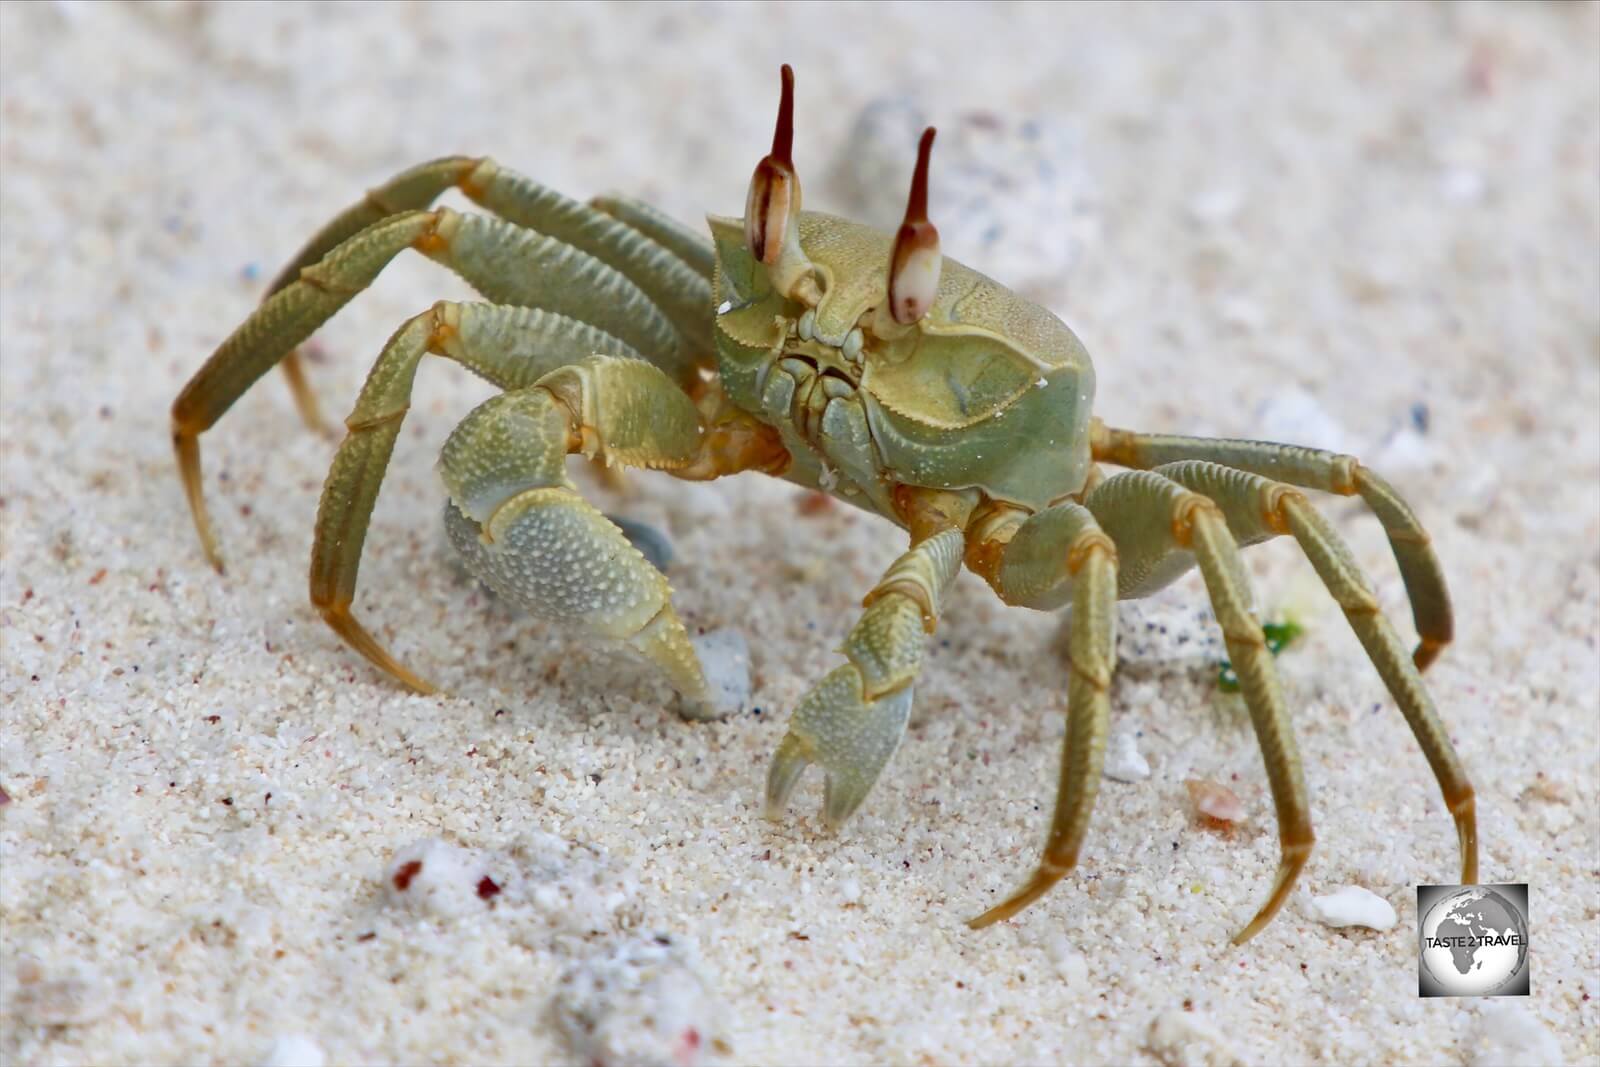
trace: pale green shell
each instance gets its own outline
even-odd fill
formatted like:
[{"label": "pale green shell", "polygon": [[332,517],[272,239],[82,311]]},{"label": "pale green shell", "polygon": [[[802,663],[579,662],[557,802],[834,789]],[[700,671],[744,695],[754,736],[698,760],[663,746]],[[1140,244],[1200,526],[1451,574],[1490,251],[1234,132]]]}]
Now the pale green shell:
[{"label": "pale green shell", "polygon": [[[1082,488],[1089,464],[1087,428],[1094,387],[1093,364],[1078,338],[1057,317],[978,272],[945,257],[934,305],[909,336],[871,349],[859,387],[883,481],[937,488],[977,488],[994,498],[1037,509]],[[716,288],[719,368],[725,392],[735,404],[761,417],[760,384],[775,357],[786,327],[803,309],[775,292],[746,247],[742,220],[710,217],[717,254]],[[816,317],[818,335],[842,339],[866,311],[885,300],[887,267],[894,238],[870,227],[825,214],[803,211],[799,217],[800,246],[822,275],[824,295]]]}]

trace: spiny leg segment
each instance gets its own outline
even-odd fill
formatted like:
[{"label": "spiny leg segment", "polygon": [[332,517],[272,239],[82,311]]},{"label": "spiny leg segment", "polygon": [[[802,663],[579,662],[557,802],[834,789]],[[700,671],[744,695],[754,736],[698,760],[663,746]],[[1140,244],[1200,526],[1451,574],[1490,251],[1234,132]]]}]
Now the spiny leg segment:
[{"label": "spiny leg segment", "polygon": [[[411,168],[345,211],[320,231],[276,280],[267,299],[217,350],[186,386],[173,406],[173,440],[194,520],[208,558],[220,571],[221,559],[201,488],[199,438],[248,388],[371,282],[393,257],[412,247],[451,268],[493,302],[547,308],[603,327],[664,368],[684,388],[693,384],[710,355],[710,279],[644,232],[597,209],[571,200],[489,161],[455,157]],[[419,209],[452,185],[500,215],[501,219]],[[680,226],[673,237],[681,244],[694,238]]]},{"label": "spiny leg segment", "polygon": [[1435,776],[1457,827],[1463,885],[1477,882],[1477,843],[1474,792],[1417,669],[1397,633],[1380,610],[1375,595],[1343,539],[1299,491],[1281,483],[1215,463],[1186,461],[1158,467],[1155,472],[1213,500],[1222,510],[1231,531],[1241,544],[1253,544],[1286,532],[1294,537],[1341,609],[1410,726]]},{"label": "spiny leg segment", "polygon": [[431,693],[433,687],[393,658],[350,613],[366,532],[387,465],[410,403],[416,370],[425,354],[450,358],[504,390],[524,388],[554,370],[602,352],[625,358],[638,356],[633,347],[596,327],[550,311],[499,305],[442,302],[403,325],[384,346],[346,423],[348,432],[332,463],[319,506],[309,579],[311,599],[329,625],[364,656],[414,690]]},{"label": "spiny leg segment", "polygon": [[[470,172],[478,161],[468,157],[446,157],[409,168],[389,180],[382,186],[368,191],[360,201],[341,212],[310,239],[273,280],[263,298],[264,302],[299,279],[301,270],[316,263],[336,247],[366,228],[394,215],[427,208],[442,191],[456,184]],[[290,349],[282,360],[282,367],[297,406],[305,422],[314,430],[322,427],[319,407],[306,379],[297,349]]]},{"label": "spiny leg segment", "polygon": [[677,256],[701,276],[709,281],[714,277],[716,263],[714,247],[703,234],[684,225],[647,202],[629,197],[610,195],[591,198],[589,205],[642,233]]},{"label": "spiny leg segment", "polygon": [[1125,472],[1107,479],[1087,495],[1084,502],[1117,547],[1120,560],[1118,579],[1120,598],[1138,597],[1159,588],[1193,562],[1197,561],[1232,660],[1262,752],[1279,825],[1281,860],[1269,898],[1246,927],[1233,938],[1239,944],[1260,932],[1284,904],[1313,847],[1314,839],[1302,766],[1272,656],[1267,649],[1237,545],[1217,504],[1156,472]]},{"label": "spiny leg segment", "polygon": [[1006,603],[1049,611],[1072,602],[1068,648],[1071,673],[1068,684],[1067,724],[1054,817],[1041,862],[1032,877],[1007,900],[967,923],[974,930],[1010,918],[1039,898],[1075,867],[1101,780],[1109,720],[1109,690],[1115,667],[1115,607],[1118,563],[1116,549],[1087,508],[1067,501],[1025,518],[1001,513],[989,521],[980,520],[968,528],[968,561]]},{"label": "spiny leg segment", "polygon": [[1410,600],[1419,642],[1412,656],[1417,670],[1425,670],[1453,638],[1453,612],[1442,569],[1421,521],[1392,486],[1352,456],[1269,442],[1149,434],[1106,427],[1097,419],[1091,422],[1093,459],[1142,471],[1184,460],[1208,461],[1306,488],[1344,495],[1359,495],[1379,519],[1388,538]]}]

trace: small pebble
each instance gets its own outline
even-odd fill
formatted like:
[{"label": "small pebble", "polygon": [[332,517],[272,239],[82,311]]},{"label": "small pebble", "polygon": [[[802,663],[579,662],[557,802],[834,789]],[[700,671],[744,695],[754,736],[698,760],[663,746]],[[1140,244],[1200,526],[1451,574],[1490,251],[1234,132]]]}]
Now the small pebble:
[{"label": "small pebble", "polygon": [[1571,1061],[1564,1055],[1559,1042],[1549,1031],[1544,1023],[1520,1003],[1485,1001],[1482,1006],[1473,1037],[1469,1043],[1474,1067],[1539,1067]]},{"label": "small pebble", "polygon": [[1311,393],[1299,388],[1288,388],[1277,392],[1266,398],[1256,409],[1254,435],[1263,440],[1274,441],[1344,453],[1352,451],[1350,434],[1322,405]]},{"label": "small pebble", "polygon": [[[972,111],[941,120],[932,158],[929,214],[938,228],[944,253],[1019,291],[1047,297],[1058,292],[1084,251],[1098,239],[1099,211],[1078,136],[1058,120]],[[919,103],[901,95],[874,99],[860,112],[844,145],[824,177],[832,197],[852,217],[893,234],[902,220],[919,135],[930,119]]]},{"label": "small pebble", "polygon": [[1431,416],[1429,406],[1424,402],[1419,401],[1413,404],[1410,409],[1411,422],[1418,433],[1425,434],[1429,432]]},{"label": "small pebble", "polygon": [[476,851],[462,848],[437,838],[428,838],[412,844],[395,853],[386,871],[385,888],[391,900],[414,912],[440,918],[452,918],[484,911],[488,906],[478,887],[489,874],[484,858]]},{"label": "small pebble", "polygon": [[1246,1061],[1227,1041],[1222,1032],[1208,1016],[1193,1010],[1171,1009],[1158,1016],[1152,1021],[1147,1038],[1147,1048],[1160,1063],[1174,1067],[1197,1065],[1239,1065]]},{"label": "small pebble", "polygon": [[650,524],[616,515],[605,516],[620,529],[624,535],[658,571],[665,572],[674,558],[674,550],[666,534]]},{"label": "small pebble", "polygon": [[1204,818],[1220,824],[1231,824],[1241,821],[1245,814],[1244,807],[1238,797],[1227,787],[1210,780],[1189,779],[1184,782],[1197,813]]},{"label": "small pebble", "polygon": [[633,901],[638,889],[636,875],[624,864],[615,863],[600,849],[582,842],[570,842],[542,830],[531,830],[519,838],[506,857],[518,876],[509,884],[502,882],[505,903],[515,910],[525,901],[546,926],[545,935],[554,939],[591,938],[595,932],[627,929],[641,921]]},{"label": "small pebble", "polygon": [[1134,782],[1148,779],[1151,773],[1149,764],[1137,749],[1135,735],[1131,732],[1121,732],[1111,738],[1105,760],[1104,775],[1117,781]]},{"label": "small pebble", "polygon": [[1066,936],[1057,934],[1046,944],[1046,951],[1058,974],[1068,987],[1085,988],[1088,977],[1088,963],[1083,954],[1075,950]]},{"label": "small pebble", "polygon": [[308,1037],[298,1034],[291,1034],[278,1037],[261,1063],[261,1067],[324,1067],[326,1057],[320,1047]]},{"label": "small pebble", "polygon": [[708,685],[715,714],[724,715],[739,712],[749,706],[753,687],[749,644],[742,630],[723,628],[692,637],[691,642],[699,658]]},{"label": "small pebble", "polygon": [[64,977],[48,978],[41,961],[24,956],[16,966],[16,987],[11,1009],[20,1018],[31,1024],[56,1027],[88,1024],[100,1018],[109,1006],[103,986],[96,975],[70,968]]},{"label": "small pebble", "polygon": [[1438,458],[1436,448],[1410,422],[1398,428],[1374,450],[1369,450],[1363,459],[1372,466],[1387,472],[1407,471],[1426,468]]},{"label": "small pebble", "polygon": [[658,934],[627,941],[570,968],[561,978],[551,1006],[556,1021],[581,1061],[600,1067],[653,1067],[665,1064],[690,1067],[706,1062],[713,1051],[727,1051],[723,1033],[723,1006],[708,980],[700,973],[695,951],[680,938]]},{"label": "small pebble", "polygon": [[1397,922],[1396,912],[1388,902],[1365,888],[1353,885],[1344,887],[1330,895],[1310,898],[1310,910],[1313,917],[1324,924],[1333,927],[1360,926],[1382,931],[1392,928]]},{"label": "small pebble", "polygon": [[1192,219],[1197,222],[1209,224],[1225,224],[1231,222],[1239,213],[1245,202],[1244,194],[1239,188],[1228,186],[1210,188],[1191,197],[1188,204],[1188,211]]},{"label": "small pebble", "polygon": [[679,482],[673,486],[670,494],[664,495],[661,501],[674,528],[680,530],[699,528],[714,522],[733,518],[733,511],[727,496],[720,488],[710,485],[691,482]]},{"label": "small pebble", "polygon": [[1481,173],[1463,168],[1452,168],[1442,173],[1439,178],[1439,189],[1446,200],[1460,204],[1472,204],[1482,199],[1487,189],[1487,181]]}]

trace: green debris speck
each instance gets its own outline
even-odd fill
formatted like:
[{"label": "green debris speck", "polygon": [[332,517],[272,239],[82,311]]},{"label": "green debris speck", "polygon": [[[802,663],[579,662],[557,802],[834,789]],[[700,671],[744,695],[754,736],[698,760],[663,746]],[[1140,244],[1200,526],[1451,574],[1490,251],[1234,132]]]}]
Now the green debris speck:
[{"label": "green debris speck", "polygon": [[1217,684],[1220,690],[1229,693],[1237,693],[1240,689],[1240,684],[1238,678],[1229,661],[1224,660],[1219,664]]},{"label": "green debris speck", "polygon": [[[1262,628],[1266,646],[1275,657],[1302,635],[1304,629],[1294,621],[1287,620],[1280,623],[1266,623]],[[1219,663],[1217,684],[1221,691],[1229,693],[1239,693],[1240,685],[1238,677],[1229,660],[1224,660]]]}]

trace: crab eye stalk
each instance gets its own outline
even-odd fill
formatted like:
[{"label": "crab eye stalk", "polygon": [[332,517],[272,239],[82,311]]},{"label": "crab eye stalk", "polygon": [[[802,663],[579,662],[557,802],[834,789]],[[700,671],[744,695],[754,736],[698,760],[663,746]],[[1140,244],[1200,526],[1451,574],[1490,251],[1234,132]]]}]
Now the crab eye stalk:
[{"label": "crab eye stalk", "polygon": [[781,98],[771,152],[757,166],[750,183],[745,214],[746,238],[750,251],[757,260],[770,267],[778,264],[790,227],[800,210],[801,200],[800,184],[792,162],[794,91],[793,71],[787,63],[781,67]]},{"label": "crab eye stalk", "polygon": [[891,256],[888,290],[891,315],[896,323],[909,326],[926,315],[936,295],[942,263],[938,230],[927,218],[928,173],[931,149],[936,130],[929,126],[922,135],[904,219],[897,234]]}]

